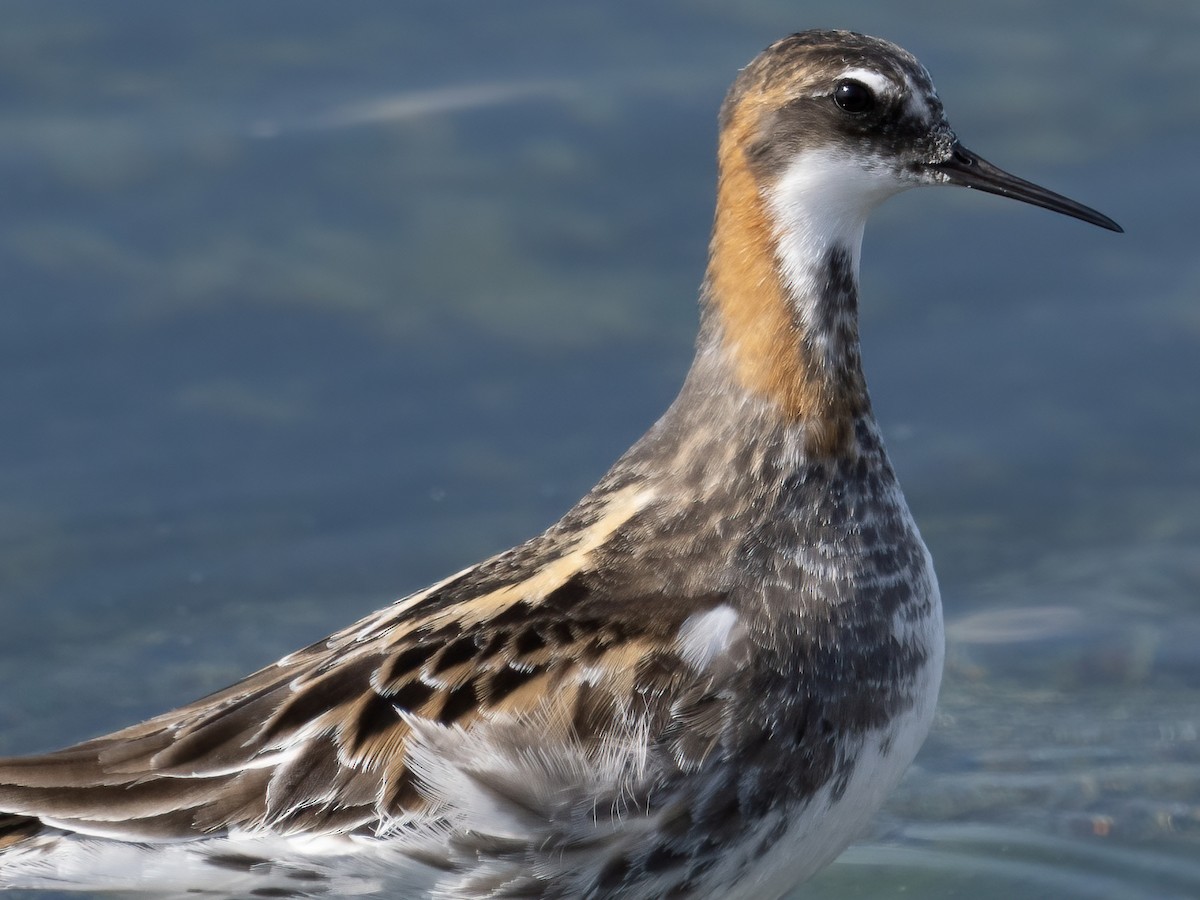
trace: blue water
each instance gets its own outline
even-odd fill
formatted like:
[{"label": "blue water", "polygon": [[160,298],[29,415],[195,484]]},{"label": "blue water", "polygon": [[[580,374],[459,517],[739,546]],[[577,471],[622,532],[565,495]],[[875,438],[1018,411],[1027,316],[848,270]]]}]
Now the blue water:
[{"label": "blue water", "polygon": [[859,2],[406,4],[25,2],[0,9],[0,684],[0,754],[41,751],[118,727],[221,686],[397,596],[534,534],[560,514],[669,403],[689,360],[713,194],[715,111],[734,72],[770,40],[805,26],[853,27],[909,47],[931,70],[963,143],[1009,169],[1101,209],[1126,226],[1125,236],[969,191],[929,190],[890,201],[870,227],[864,249],[862,338],[873,398],[908,496],[938,563],[951,634],[941,714],[926,749],[870,839],[813,882],[805,897],[1195,897],[1200,888],[1200,410],[1200,277],[1196,164],[1200,124],[1200,7],[1191,2],[1022,2],[964,10],[960,4]]}]

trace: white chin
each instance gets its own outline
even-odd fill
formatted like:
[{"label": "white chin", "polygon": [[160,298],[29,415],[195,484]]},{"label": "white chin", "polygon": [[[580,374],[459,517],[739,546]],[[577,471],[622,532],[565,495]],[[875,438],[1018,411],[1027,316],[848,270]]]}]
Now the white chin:
[{"label": "white chin", "polygon": [[803,152],[793,160],[765,194],[772,215],[780,262],[795,295],[804,296],[811,285],[805,283],[815,275],[809,270],[813,263],[822,260],[831,248],[841,247],[850,253],[856,275],[865,224],[871,212],[887,198],[918,185],[912,180],[903,176],[883,158],[857,157],[834,148]]}]

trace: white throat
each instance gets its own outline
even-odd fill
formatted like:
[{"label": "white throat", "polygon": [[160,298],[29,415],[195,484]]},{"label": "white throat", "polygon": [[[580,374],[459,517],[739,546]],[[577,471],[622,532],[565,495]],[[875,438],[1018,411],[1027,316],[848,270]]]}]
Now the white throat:
[{"label": "white throat", "polygon": [[836,247],[844,248],[850,254],[853,276],[857,281],[863,233],[868,216],[884,199],[916,185],[901,180],[883,160],[855,157],[833,148],[806,151],[796,157],[772,186],[766,189],[766,200],[773,219],[779,262],[786,283],[801,315],[819,293],[817,280],[831,250]]},{"label": "white throat", "polygon": [[[857,348],[857,289],[863,233],[868,215],[885,199],[913,185],[896,177],[894,169],[880,160],[862,159],[828,148],[805,152],[794,159],[781,176],[767,191],[766,202],[773,218],[778,264],[796,318],[811,352],[818,354],[825,369],[833,371],[853,356]],[[833,254],[837,253],[840,268],[835,271]],[[847,273],[852,283],[847,290],[844,281]]]}]

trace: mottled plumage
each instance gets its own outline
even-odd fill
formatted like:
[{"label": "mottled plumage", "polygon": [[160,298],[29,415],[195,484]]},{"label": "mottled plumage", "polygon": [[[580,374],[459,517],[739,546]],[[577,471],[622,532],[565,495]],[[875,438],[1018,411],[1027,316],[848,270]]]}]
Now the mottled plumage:
[{"label": "mottled plumage", "polygon": [[863,225],[870,210],[889,195],[920,183],[960,183],[1013,195],[1110,227],[1100,215],[993,169],[957,145],[927,74],[909,54],[883,41],[843,32],[807,32],[772,45],[740,74],[721,112],[718,200],[696,358],[681,393],[665,415],[562,520],[542,535],[401,601],[205,699],[116,733],[46,755],[0,760],[0,887],[94,887],[183,895],[337,897],[372,893],[449,898],[774,898],[830,861],[863,827],[916,753],[931,720],[941,674],[942,626],[936,579],[873,420],[859,356],[857,269]]}]

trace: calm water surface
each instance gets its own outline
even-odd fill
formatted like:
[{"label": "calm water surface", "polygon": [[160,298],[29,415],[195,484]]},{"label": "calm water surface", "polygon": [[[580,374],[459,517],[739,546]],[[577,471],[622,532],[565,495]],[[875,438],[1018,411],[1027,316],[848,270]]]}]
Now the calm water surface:
[{"label": "calm water surface", "polygon": [[874,400],[912,506],[938,562],[951,636],[941,713],[928,744],[871,838],[810,884],[804,897],[1200,897],[1200,273],[1195,165],[1200,140],[1200,8],[1193,2],[1010,3],[965,14],[960,4],[867,2],[394,4],[285,4],[27,1],[0,9],[0,753],[41,751],[115,728],[219,687],[397,596],[534,534],[564,510],[668,404],[688,363],[713,195],[715,110],[734,71],[774,37],[811,25],[851,27],[899,40],[928,64],[963,142],[1007,168],[1103,209],[1127,227],[1124,237],[968,191],[927,191],[889,202],[868,232],[863,277],[863,341]]}]

